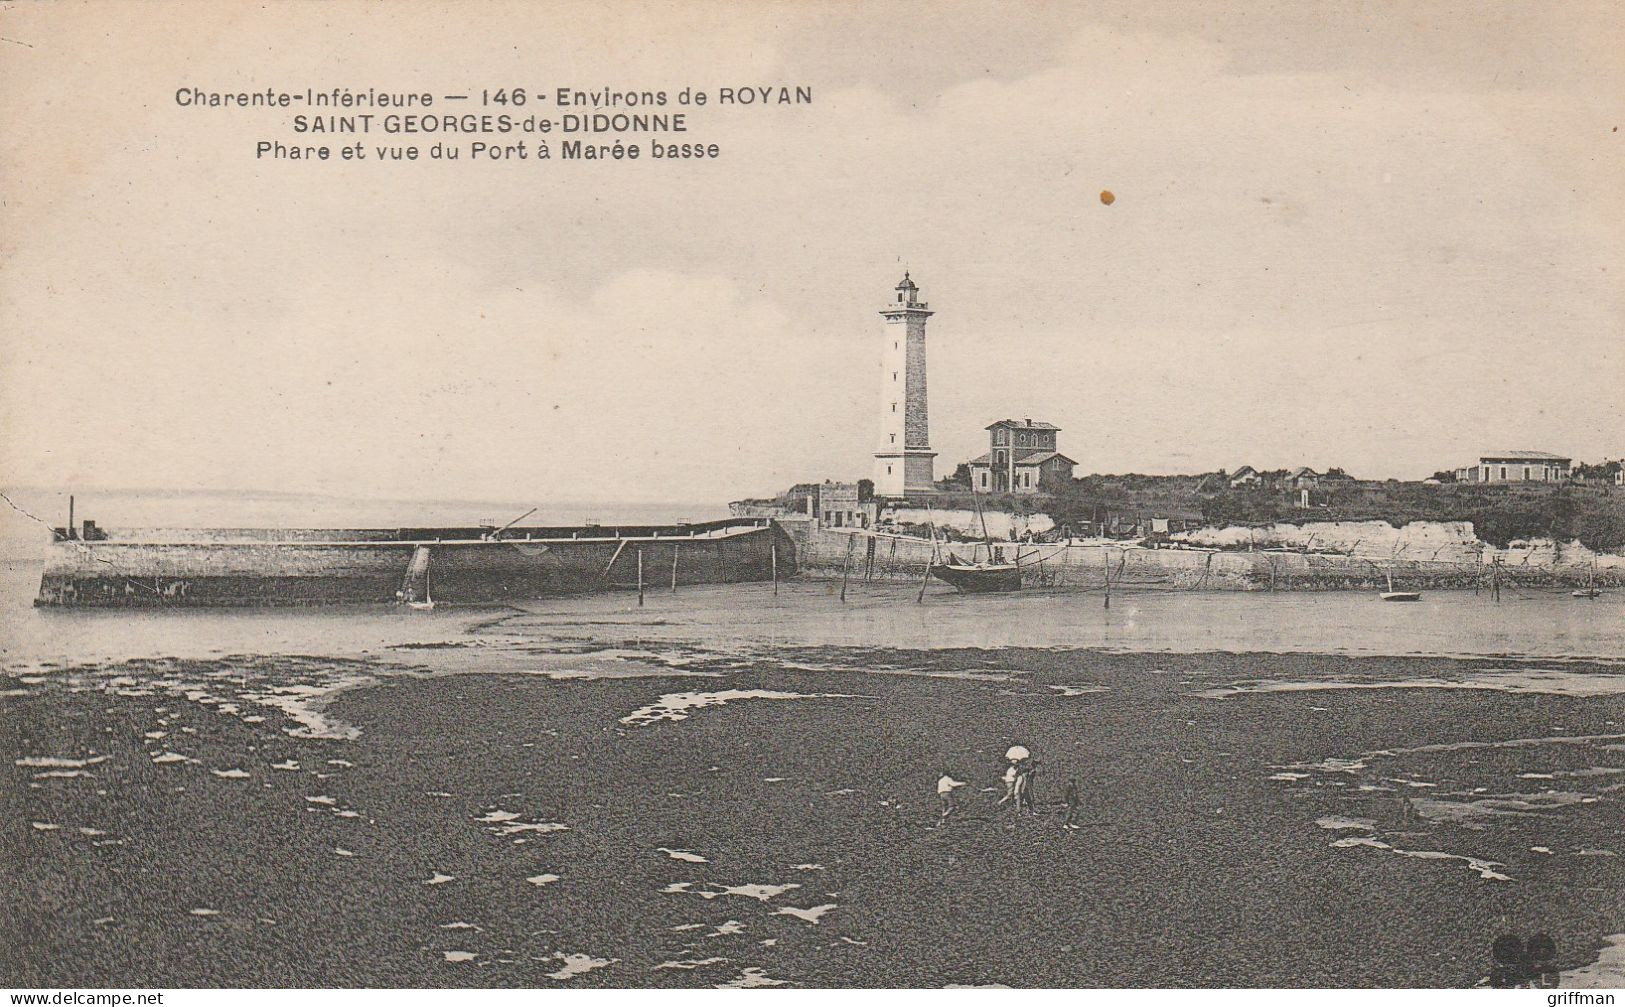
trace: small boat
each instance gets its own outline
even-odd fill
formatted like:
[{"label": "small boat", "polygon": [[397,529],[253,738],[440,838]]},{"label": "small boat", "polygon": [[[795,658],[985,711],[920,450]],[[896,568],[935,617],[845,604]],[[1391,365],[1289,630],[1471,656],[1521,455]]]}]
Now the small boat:
[{"label": "small boat", "polygon": [[429,591],[428,573],[425,569],[424,580],[424,590],[422,599],[410,599],[405,602],[408,608],[421,611],[431,611],[435,609],[436,605]]},{"label": "small boat", "polygon": [[1016,564],[968,563],[960,560],[950,553],[946,562],[932,565],[930,569],[932,575],[952,585],[962,593],[994,593],[1019,591],[1021,587],[1020,569]]},{"label": "small boat", "polygon": [[[963,561],[950,551],[945,562],[935,563],[929,568],[931,574],[952,585],[961,593],[996,593],[1021,591],[1020,567],[1015,563],[998,563],[990,561],[994,554],[993,544],[979,500],[973,485],[973,500],[983,530],[989,561],[974,562],[974,549],[972,562]],[[935,544],[935,535],[933,526],[933,544]]]},{"label": "small boat", "polygon": [[1388,590],[1379,595],[1381,600],[1387,602],[1420,602],[1421,592],[1399,591],[1394,590],[1391,572],[1387,577]]},{"label": "small boat", "polygon": [[427,547],[421,545],[415,548],[400,591],[396,594],[407,607],[416,610],[432,610],[435,606],[430,589],[430,566],[431,550]]}]

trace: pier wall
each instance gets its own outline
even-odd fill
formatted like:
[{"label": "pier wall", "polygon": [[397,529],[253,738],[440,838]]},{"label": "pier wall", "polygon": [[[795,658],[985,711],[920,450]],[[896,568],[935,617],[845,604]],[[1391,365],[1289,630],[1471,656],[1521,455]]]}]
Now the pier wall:
[{"label": "pier wall", "polygon": [[302,605],[395,602],[405,587],[414,600],[473,604],[638,587],[640,576],[646,588],[767,580],[796,573],[795,546],[778,525],[764,524],[760,527],[636,538],[376,541],[341,540],[303,533],[272,541],[235,530],[230,541],[207,541],[208,533],[174,534],[170,542],[122,540],[52,542],[36,604],[48,606],[125,607]]}]

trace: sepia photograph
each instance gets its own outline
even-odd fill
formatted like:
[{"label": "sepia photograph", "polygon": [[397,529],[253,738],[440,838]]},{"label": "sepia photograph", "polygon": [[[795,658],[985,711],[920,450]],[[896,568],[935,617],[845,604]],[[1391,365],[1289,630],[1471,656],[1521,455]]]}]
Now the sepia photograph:
[{"label": "sepia photograph", "polygon": [[1016,0],[42,1],[0,1],[0,982],[11,1004],[202,1005],[186,991],[399,990],[521,991],[779,989],[1180,990],[1207,1001],[1236,990],[1519,991],[1525,1005],[1609,1004],[1625,982],[1625,17],[1619,0]]}]

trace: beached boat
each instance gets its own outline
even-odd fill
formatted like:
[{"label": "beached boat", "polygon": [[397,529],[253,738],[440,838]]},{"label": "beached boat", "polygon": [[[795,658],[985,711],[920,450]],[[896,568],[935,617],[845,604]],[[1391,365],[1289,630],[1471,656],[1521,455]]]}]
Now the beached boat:
[{"label": "beached boat", "polygon": [[1595,599],[1602,596],[1603,592],[1596,584],[1596,563],[1594,559],[1588,578],[1586,587],[1572,591],[1572,597],[1580,599]]},{"label": "beached boat", "polygon": [[[982,527],[989,560],[979,563],[974,561],[966,563],[949,551],[945,562],[933,564],[930,568],[931,574],[952,585],[962,593],[994,593],[1018,591],[1022,588],[1018,564],[992,562],[994,551],[992,540],[987,528],[985,515],[973,487],[973,500]],[[934,521],[932,536],[935,544]]]},{"label": "beached boat", "polygon": [[1379,595],[1381,600],[1387,602],[1418,602],[1421,598],[1421,592],[1397,591],[1393,588],[1392,574],[1387,574],[1387,590]]},{"label": "beached boat", "polygon": [[992,593],[1017,591],[1021,589],[1020,569],[1016,564],[970,563],[962,561],[950,553],[947,562],[932,565],[930,569],[932,575],[952,585],[962,593]]}]

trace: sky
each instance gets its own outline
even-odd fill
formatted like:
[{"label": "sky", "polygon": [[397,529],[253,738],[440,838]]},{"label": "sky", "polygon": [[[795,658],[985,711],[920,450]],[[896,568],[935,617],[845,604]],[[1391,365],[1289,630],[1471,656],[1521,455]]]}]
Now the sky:
[{"label": "sky", "polygon": [[[1620,7],[1603,4],[716,3],[353,4],[0,5],[0,484],[289,491],[397,498],[648,501],[725,499],[771,493],[796,481],[868,477],[878,432],[881,308],[906,267],[935,311],[928,330],[931,429],[939,476],[986,449],[985,425],[1006,415],[1052,421],[1080,474],[1337,465],[1363,477],[1421,478],[1495,449],[1535,449],[1596,461],[1625,455],[1625,151]],[[501,87],[652,90],[809,86],[811,105],[690,108],[690,139],[721,146],[713,161],[543,161],[256,161],[255,140],[294,142],[286,111],[180,108],[174,90],[367,89],[473,94]],[[367,143],[434,142],[369,134]]]}]

